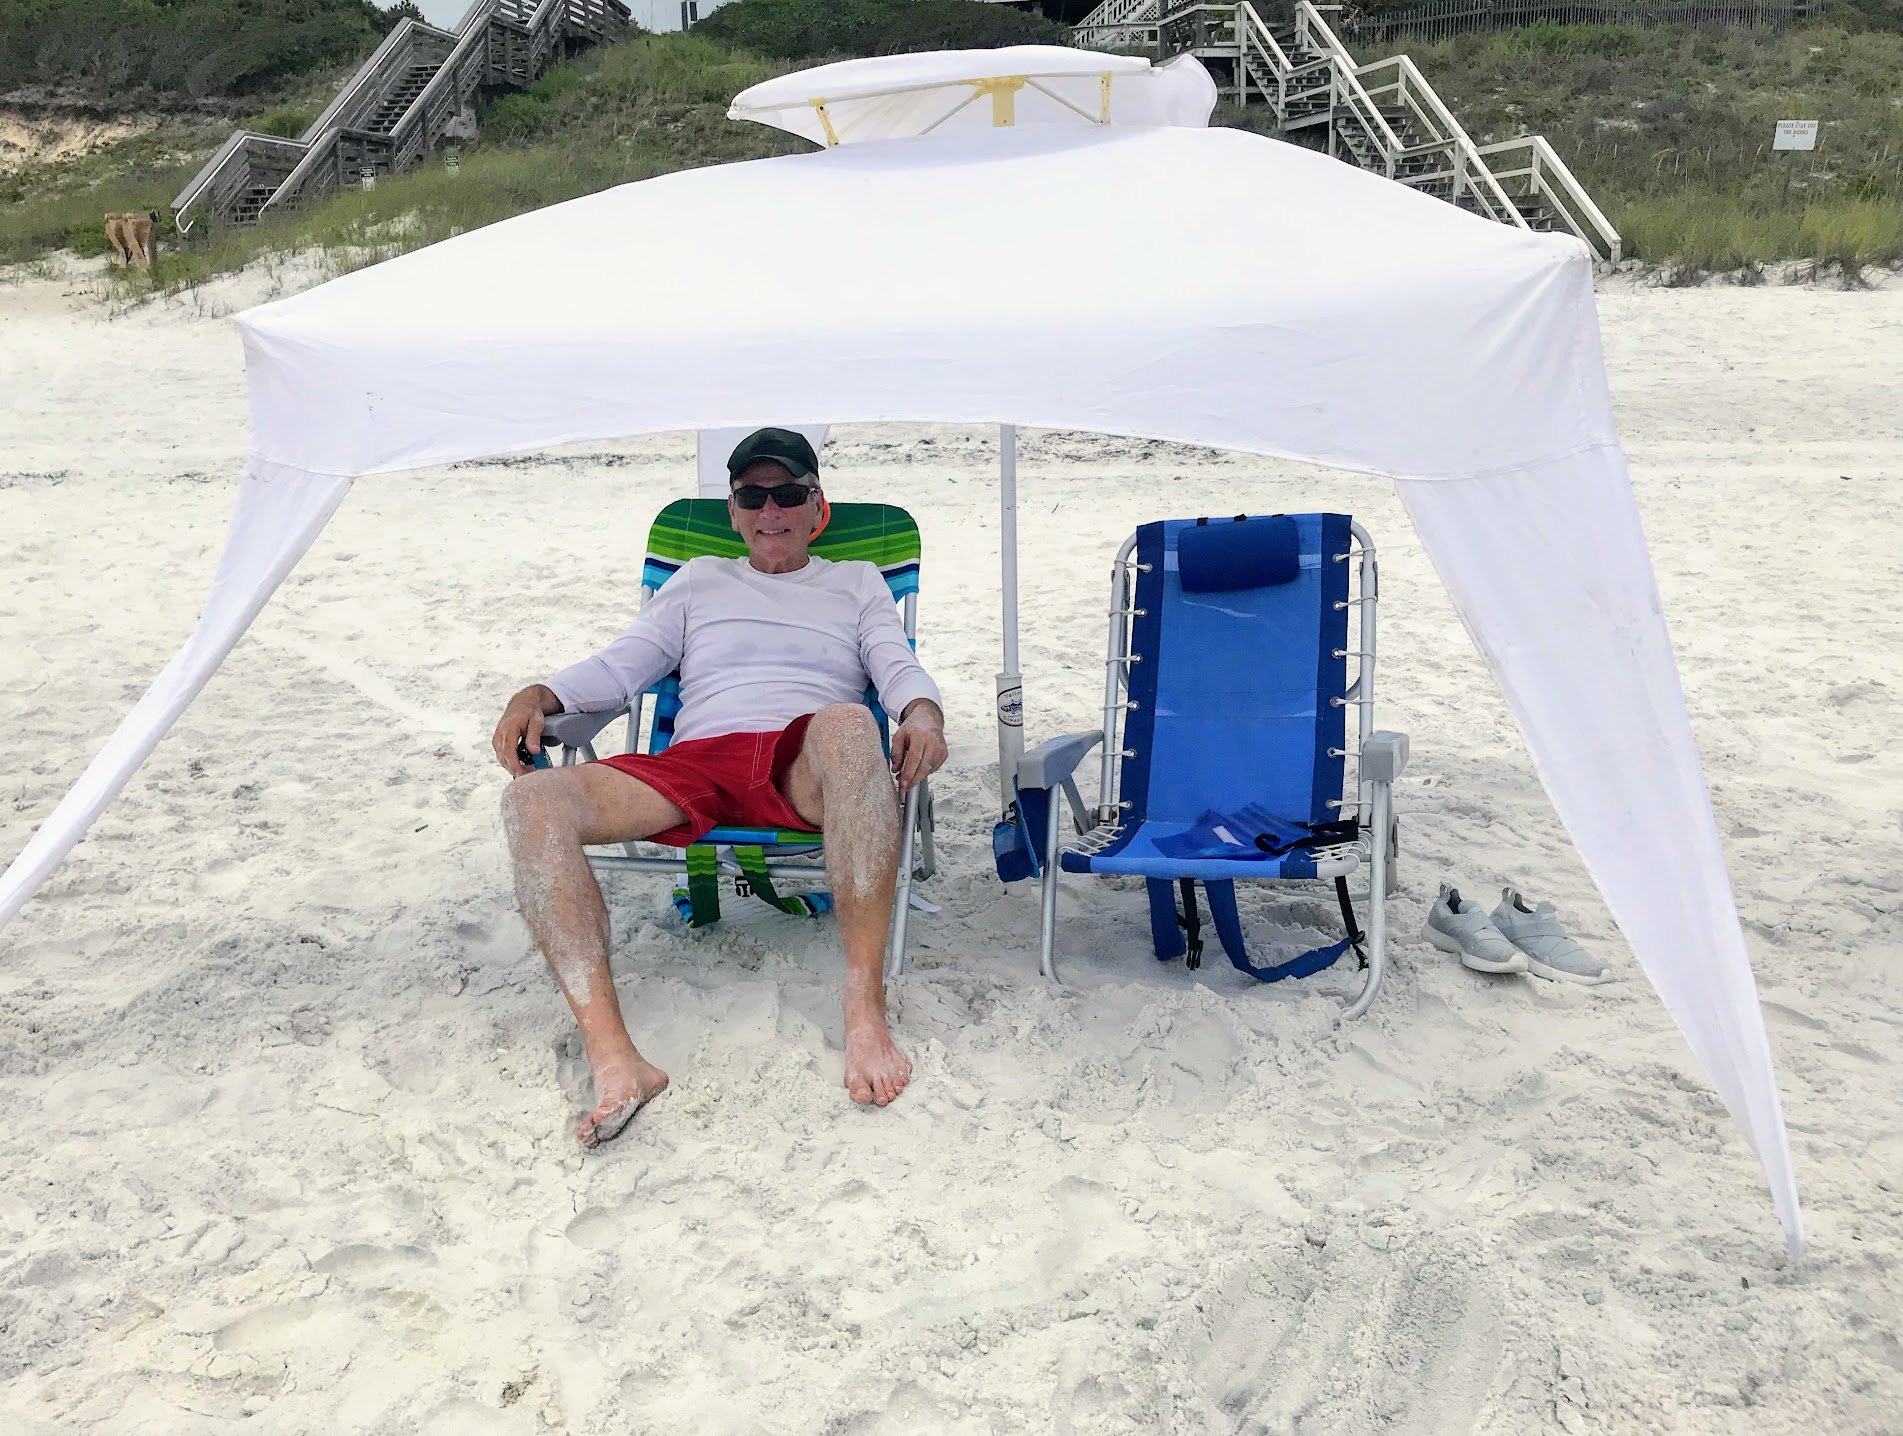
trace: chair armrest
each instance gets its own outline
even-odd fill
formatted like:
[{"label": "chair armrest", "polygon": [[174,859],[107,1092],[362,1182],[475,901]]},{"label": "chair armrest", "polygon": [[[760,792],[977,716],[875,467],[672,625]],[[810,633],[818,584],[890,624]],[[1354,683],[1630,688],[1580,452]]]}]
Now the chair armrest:
[{"label": "chair armrest", "polygon": [[624,707],[613,711],[599,712],[565,713],[545,716],[543,732],[544,745],[551,740],[576,749],[593,742],[594,738],[612,722],[628,713],[628,708]]},{"label": "chair armrest", "polygon": [[1086,754],[1103,740],[1101,729],[1050,739],[1020,755],[1016,778],[1019,787],[1025,789],[1047,789],[1069,777]]},{"label": "chair armrest", "polygon": [[1389,731],[1380,731],[1370,735],[1360,748],[1357,774],[1359,781],[1392,784],[1405,769],[1409,756],[1409,740],[1406,734]]}]

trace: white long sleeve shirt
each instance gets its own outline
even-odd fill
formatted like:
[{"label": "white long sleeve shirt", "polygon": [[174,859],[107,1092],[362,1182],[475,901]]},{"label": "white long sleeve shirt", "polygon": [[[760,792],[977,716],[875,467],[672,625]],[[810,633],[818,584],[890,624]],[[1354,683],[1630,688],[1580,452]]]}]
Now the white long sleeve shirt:
[{"label": "white long sleeve shirt", "polygon": [[679,669],[683,706],[675,722],[675,742],[734,733],[773,731],[830,704],[860,702],[870,680],[894,721],[917,698],[940,702],[939,690],[914,656],[885,580],[872,563],[809,558],[805,567],[787,574],[762,574],[747,559],[694,557],[650,598],[625,633],[601,651],[557,673],[546,682],[568,712],[609,712],[627,705],[656,681]]}]

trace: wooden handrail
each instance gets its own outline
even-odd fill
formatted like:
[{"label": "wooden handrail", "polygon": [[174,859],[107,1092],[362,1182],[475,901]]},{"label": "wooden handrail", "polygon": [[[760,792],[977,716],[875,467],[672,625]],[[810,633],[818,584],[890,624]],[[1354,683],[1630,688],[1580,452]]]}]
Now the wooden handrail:
[{"label": "wooden handrail", "polygon": [[[1519,204],[1509,194],[1488,157],[1521,148],[1532,155],[1526,168],[1511,173],[1528,177],[1533,192],[1590,246],[1613,259],[1620,253],[1620,238],[1549,144],[1538,135],[1496,146],[1479,147],[1409,56],[1402,55],[1364,65],[1357,62],[1313,0],[1299,0],[1293,17],[1300,51],[1319,54],[1319,59],[1295,61],[1249,0],[1226,5],[1207,0],[1105,0],[1078,29],[1078,39],[1102,40],[1113,32],[1154,31],[1158,49],[1192,49],[1235,58],[1237,98],[1246,99],[1251,85],[1266,95],[1287,122],[1291,83],[1327,74],[1331,91],[1329,125],[1337,132],[1344,116],[1367,140],[1390,176],[1418,186],[1448,182],[1448,199],[1466,203],[1494,221],[1522,228],[1531,227]],[[1429,136],[1423,143],[1404,143],[1375,97],[1391,93],[1409,120],[1403,127]],[[1436,155],[1450,156],[1448,167],[1397,175],[1400,164]],[[1219,37],[1208,16],[1227,15],[1227,28]],[[1259,60],[1273,78],[1268,82],[1253,64]]]},{"label": "wooden handrail", "polygon": [[[446,88],[454,85],[458,68],[479,45],[486,51],[488,35],[479,27],[465,34],[424,87],[390,128],[391,140],[401,148],[407,128],[425,121],[428,105]],[[543,0],[531,18],[529,27],[532,35],[537,25],[546,24],[546,17],[559,11],[567,0]],[[480,0],[475,9],[490,7],[493,15],[500,10],[501,0]]]},{"label": "wooden handrail", "polygon": [[172,202],[176,233],[187,234],[197,221],[186,217],[202,198],[213,192],[234,173],[241,173],[249,169],[251,149],[255,146],[278,147],[300,153],[306,149],[304,142],[247,130],[238,130],[226,141]]},{"label": "wooden handrail", "polygon": [[[1481,147],[1479,153],[1491,157],[1523,149],[1532,151],[1533,162],[1529,168],[1534,192],[1554,202],[1577,232],[1581,217],[1597,236],[1600,243],[1593,246],[1610,262],[1617,263],[1622,257],[1622,238],[1548,141],[1542,135],[1530,135]],[[1578,217],[1564,209],[1569,203],[1580,212]],[[1550,182],[1546,172],[1550,172],[1559,183]]]},{"label": "wooden handrail", "polygon": [[[221,213],[243,190],[269,185],[272,190],[258,214],[299,201],[338,157],[340,142],[349,137],[375,143],[377,166],[401,169],[416,160],[446,127],[451,110],[486,77],[527,83],[569,35],[606,41],[626,33],[631,10],[620,0],[507,0],[472,0],[453,31],[406,19],[393,28],[298,140],[240,131],[230,136],[172,203],[179,233],[189,232],[206,206]],[[434,70],[420,91],[384,129],[369,131],[364,124],[388,101],[403,78],[422,65]],[[527,73],[489,75],[489,34],[496,23],[528,41],[525,53],[517,39],[509,52],[526,60]],[[258,163],[264,147],[281,157],[279,164]],[[295,157],[287,176],[282,165]]]},{"label": "wooden handrail", "polygon": [[[502,0],[477,0],[465,15],[460,36],[423,91],[407,108],[388,133],[394,147],[399,129],[423,97],[431,92],[462,56],[487,43],[486,26],[500,8]],[[304,159],[260,207],[260,220],[268,212],[296,201],[321,164],[335,158],[335,151],[342,134],[358,127],[334,123],[313,144]],[[381,48],[373,58],[374,66],[380,69],[396,51]],[[359,78],[374,72],[372,63],[367,63]]]}]

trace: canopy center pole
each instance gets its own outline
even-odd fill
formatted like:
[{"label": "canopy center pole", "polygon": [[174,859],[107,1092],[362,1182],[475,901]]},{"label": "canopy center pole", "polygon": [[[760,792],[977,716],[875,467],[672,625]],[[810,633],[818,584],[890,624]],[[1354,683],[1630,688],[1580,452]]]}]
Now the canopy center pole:
[{"label": "canopy center pole", "polygon": [[996,677],[996,711],[999,757],[1000,811],[1008,811],[1015,800],[1015,776],[1023,748],[1022,678],[1019,671],[1017,506],[1016,501],[1017,437],[1015,425],[1000,426],[1000,539],[1002,630],[1002,670]]}]

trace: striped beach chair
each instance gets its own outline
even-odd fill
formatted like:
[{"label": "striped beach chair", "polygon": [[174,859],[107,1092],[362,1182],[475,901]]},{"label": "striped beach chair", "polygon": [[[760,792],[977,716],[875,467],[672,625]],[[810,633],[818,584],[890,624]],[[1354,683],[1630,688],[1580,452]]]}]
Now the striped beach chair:
[{"label": "striped beach chair", "polygon": [[[831,895],[810,885],[824,878],[822,832],[717,827],[692,848],[668,850],[644,843],[622,843],[620,852],[590,851],[588,861],[599,871],[618,869],[686,874],[674,894],[675,908],[692,927],[703,927],[720,920],[722,891],[728,888],[791,914],[816,915],[831,908]],[[830,505],[830,517],[810,553],[834,561],[866,561],[878,566],[900,608],[907,637],[916,648],[921,542],[916,523],[903,508],[883,504],[841,503]],[[680,499],[665,506],[651,526],[642,576],[643,603],[691,559],[699,556],[745,557],[745,543],[731,527],[724,499]],[[562,765],[596,759],[598,736],[619,718],[627,717],[625,752],[661,753],[671,741],[681,702],[678,675],[669,675],[625,709],[616,712],[555,715],[545,726],[545,742],[559,744]],[[899,881],[888,961],[895,968],[902,963],[911,881],[930,877],[935,869],[929,785],[921,782],[907,797]],[[887,717],[870,686],[863,697],[878,721],[883,742],[889,742]],[[805,886],[784,890],[788,881]]]}]

